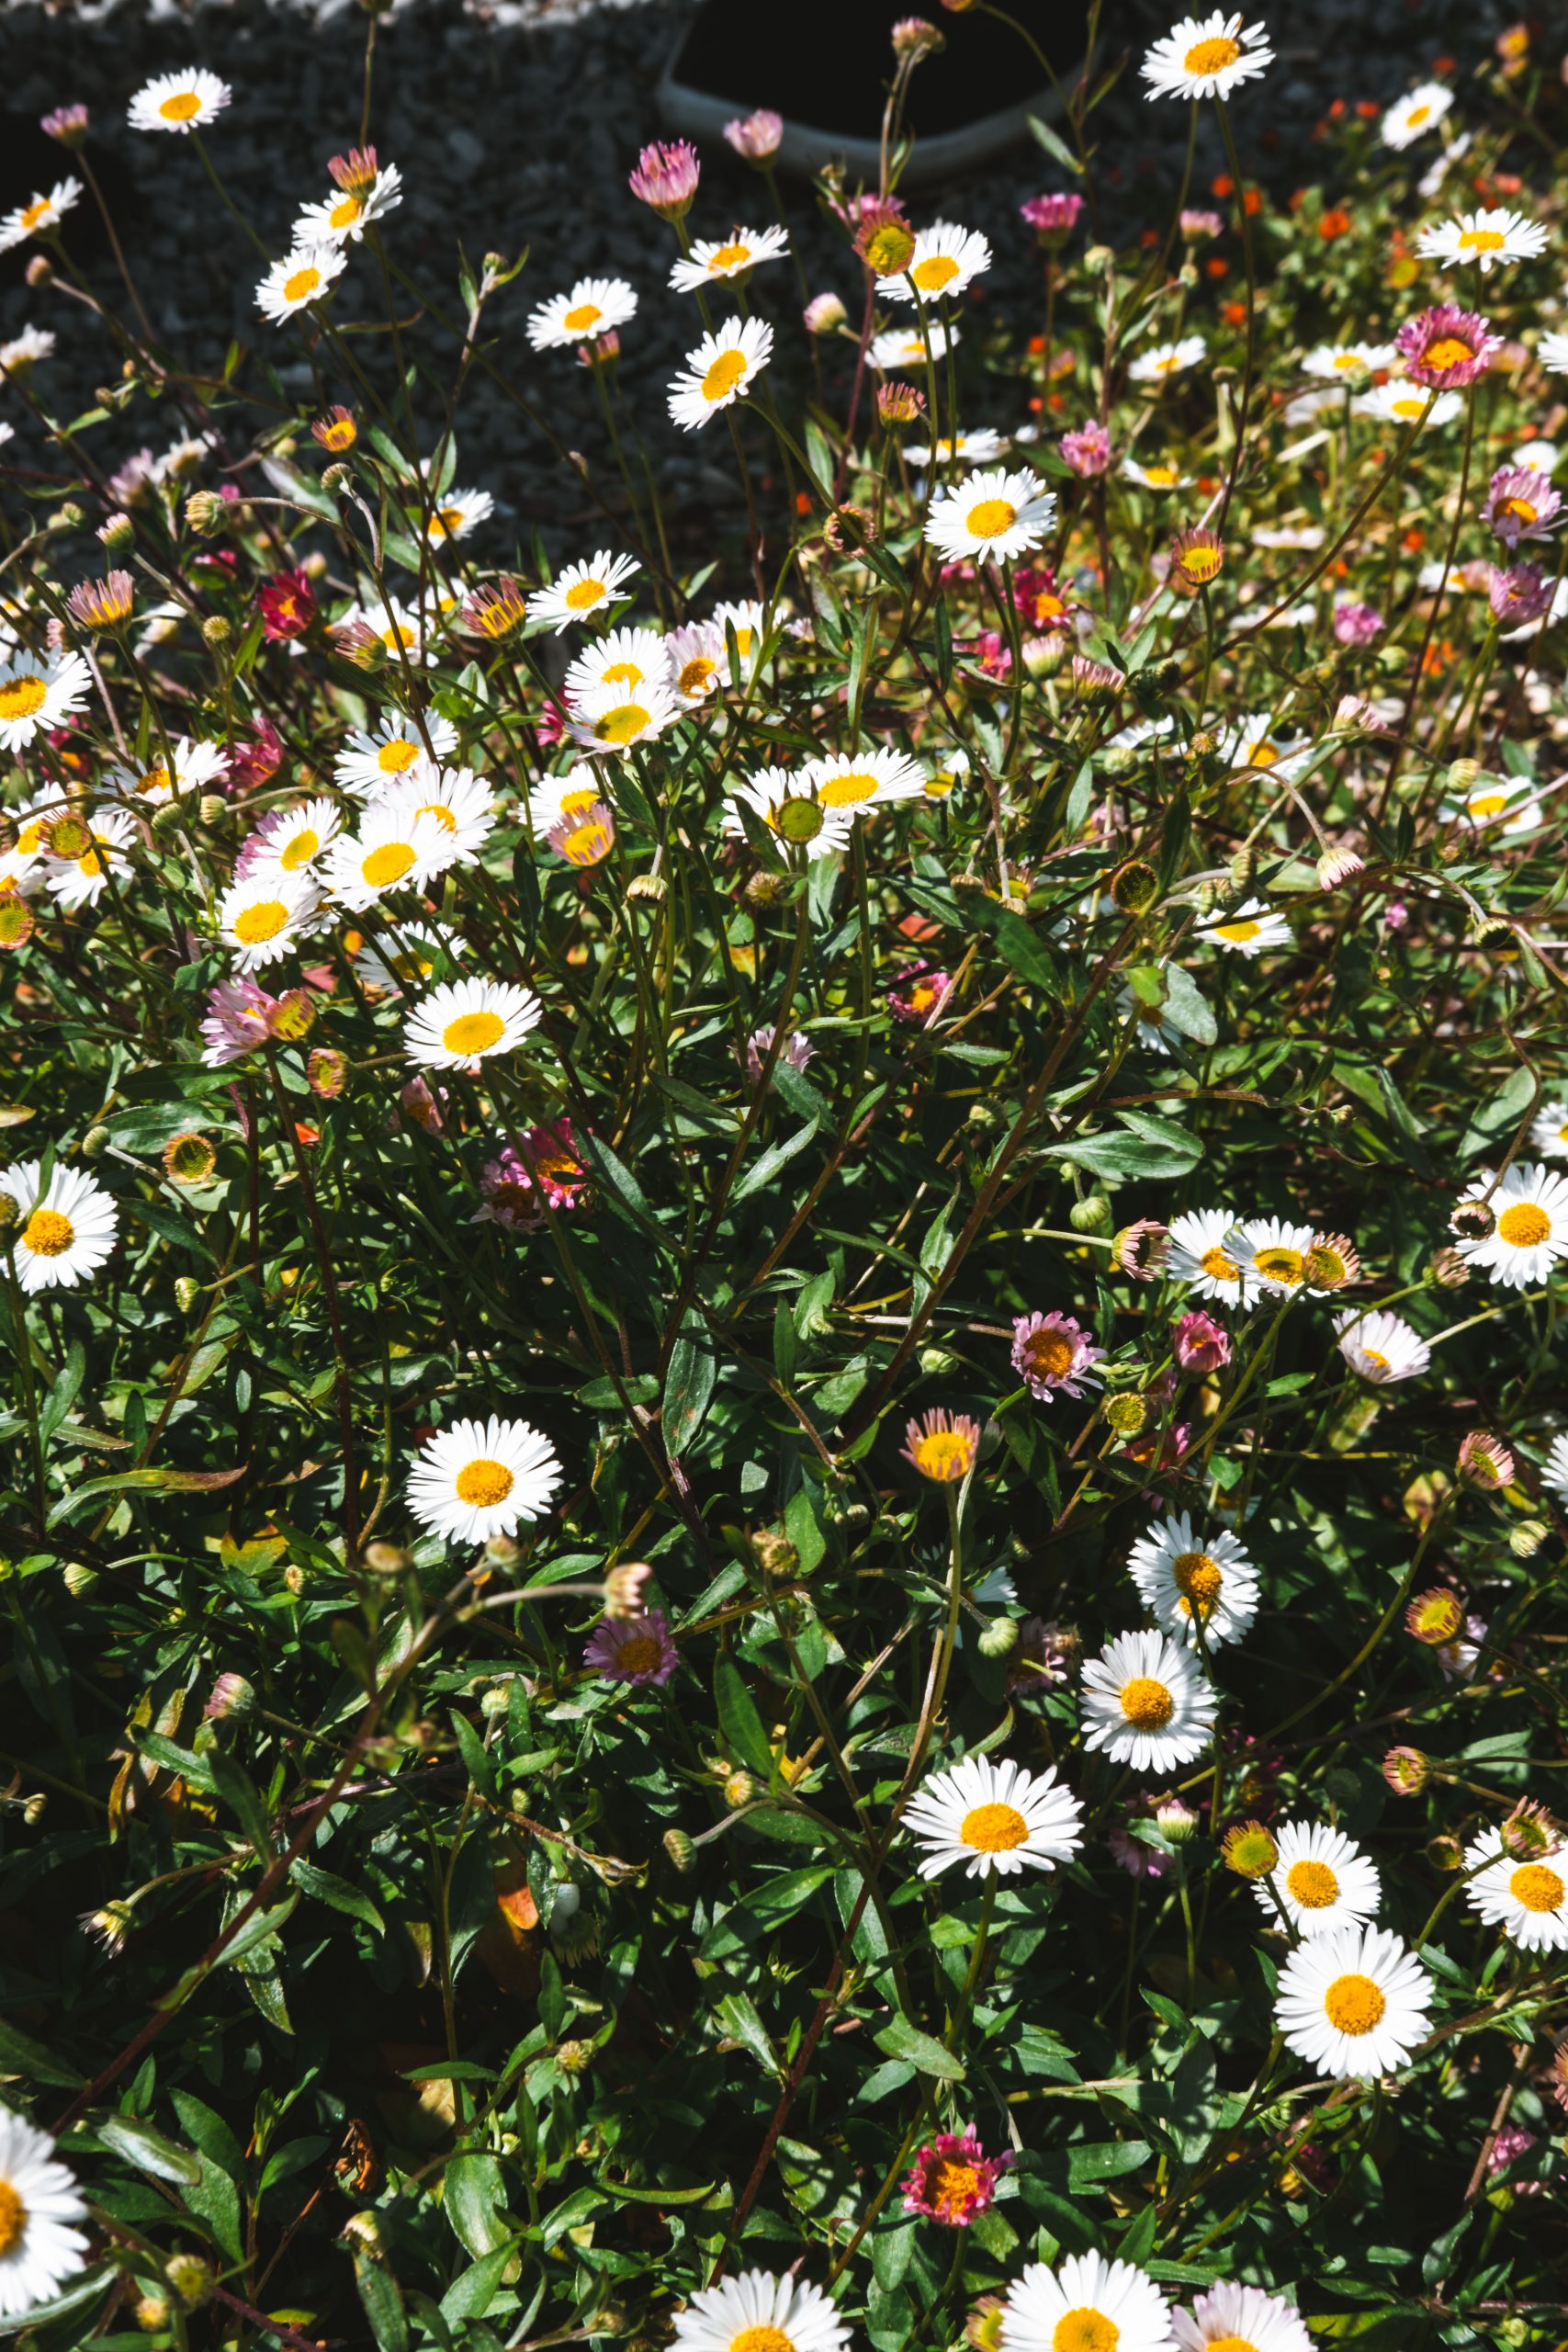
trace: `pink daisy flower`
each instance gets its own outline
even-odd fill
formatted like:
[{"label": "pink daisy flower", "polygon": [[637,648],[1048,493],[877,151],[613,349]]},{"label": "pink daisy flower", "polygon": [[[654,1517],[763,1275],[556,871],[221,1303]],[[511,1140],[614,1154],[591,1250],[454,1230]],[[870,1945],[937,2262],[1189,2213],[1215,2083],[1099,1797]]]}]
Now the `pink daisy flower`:
[{"label": "pink daisy flower", "polygon": [[1396,345],[1411,380],[1432,389],[1459,389],[1470,385],[1486,371],[1495,355],[1501,349],[1503,338],[1491,333],[1489,321],[1451,303],[1439,303],[1405,322],[1397,334]]},{"label": "pink daisy flower", "polygon": [[1011,1363],[1035,1397],[1047,1402],[1057,1389],[1075,1398],[1081,1396],[1086,1387],[1099,1388],[1102,1384],[1089,1370],[1107,1351],[1091,1341],[1077,1320],[1055,1310],[1047,1315],[1037,1312],[1015,1319]]},{"label": "pink daisy flower", "polygon": [[667,1683],[676,1671],[680,1659],[664,1612],[656,1609],[632,1617],[604,1619],[595,1630],[583,1650],[583,1667],[604,1678],[640,1685]]},{"label": "pink daisy flower", "polygon": [[911,2170],[903,2182],[903,2211],[921,2215],[957,2228],[964,2227],[992,2205],[998,2178],[1012,2160],[1010,2154],[995,2158],[986,2156],[973,2125],[957,2133],[942,2133],[919,2150]]}]

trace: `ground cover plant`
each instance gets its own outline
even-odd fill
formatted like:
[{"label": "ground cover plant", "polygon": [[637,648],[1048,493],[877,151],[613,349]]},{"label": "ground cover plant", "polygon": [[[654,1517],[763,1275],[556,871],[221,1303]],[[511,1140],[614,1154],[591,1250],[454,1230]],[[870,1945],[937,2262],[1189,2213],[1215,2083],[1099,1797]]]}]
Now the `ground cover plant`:
[{"label": "ground cover plant", "polygon": [[[686,2346],[693,2352],[1136,2352],[1562,2344],[1568,1867],[1559,1836],[1568,1409],[1558,1333],[1568,1241],[1561,792],[1564,695],[1562,76],[1523,26],[1387,109],[1336,108],[1293,200],[1266,201],[1241,161],[1277,62],[1266,29],[1217,13],[1122,59],[1100,40],[1041,143],[1034,309],[987,306],[988,241],[898,194],[920,102],[967,10],[895,29],[879,187],[780,191],[775,116],[730,126],[757,173],[751,221],[716,217],[691,148],[647,149],[624,196],[669,221],[669,284],[554,280],[549,255],[457,251],[444,277],[399,253],[402,158],[376,153],[377,17],[338,155],[280,157],[277,220],[241,216],[221,176],[231,88],[197,65],[126,93],[137,133],[194,144],[212,179],[204,227],[257,282],[250,339],[174,353],[147,330],[131,252],[78,269],[72,229],[97,199],[93,123],[61,94],[61,180],[0,227],[28,255],[37,323],[0,351],[5,409],[0,1264],[12,1356],[0,1521],[9,1641],[0,1963],[0,2319],[32,2345]],[[1180,200],[1124,249],[1102,242],[1095,102],[1122,71],[1192,118]],[[462,408],[480,377],[522,403],[594,528],[519,540]],[[734,489],[707,514],[661,501],[656,424],[704,437]],[[105,381],[81,413],[51,387],[51,305],[96,322]],[[638,318],[667,302],[690,314],[690,362],[668,386],[638,373]],[[797,272],[792,216],[837,224],[834,282]]]}]

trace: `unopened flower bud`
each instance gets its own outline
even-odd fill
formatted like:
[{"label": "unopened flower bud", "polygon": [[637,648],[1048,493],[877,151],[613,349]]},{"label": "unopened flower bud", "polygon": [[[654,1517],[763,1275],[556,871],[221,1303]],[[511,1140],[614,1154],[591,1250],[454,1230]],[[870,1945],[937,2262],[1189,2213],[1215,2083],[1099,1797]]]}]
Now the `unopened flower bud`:
[{"label": "unopened flower bud", "polygon": [[1537,1860],[1557,1852],[1562,1843],[1562,1832],[1552,1815],[1538,1801],[1520,1799],[1500,1826],[1499,1836],[1503,1849],[1514,1859],[1525,1861]]},{"label": "unopened flower bud", "polygon": [[1382,1758],[1382,1770],[1387,1785],[1397,1794],[1410,1796],[1419,1793],[1428,1783],[1431,1774],[1429,1760],[1422,1751],[1407,1746],[1396,1746],[1389,1750]]},{"label": "unopened flower bud", "polygon": [[181,1311],[187,1314],[192,1311],[200,1295],[200,1286],[197,1279],[189,1274],[176,1277],[175,1284],[175,1295],[176,1302]]},{"label": "unopened flower bud", "polygon": [[135,2304],[133,2313],[135,2324],[141,2332],[150,2335],[164,2332],[170,2323],[173,2309],[166,2298],[149,2294],[141,2297]]},{"label": "unopened flower bud", "polygon": [[914,386],[905,381],[895,379],[883,383],[877,393],[878,414],[884,424],[892,427],[911,424],[922,413],[926,405],[924,395]]},{"label": "unopened flower bud", "polygon": [[201,630],[203,641],[210,650],[220,650],[231,641],[234,634],[231,623],[222,614],[213,614],[202,622]]},{"label": "unopened flower bud", "polygon": [[1447,1872],[1451,1872],[1462,1868],[1464,1860],[1463,1847],[1458,1839],[1447,1835],[1438,1835],[1429,1841],[1425,1849],[1426,1859],[1434,1869]]},{"label": "unopened flower bud", "polygon": [[1162,1798],[1156,1805],[1154,1817],[1156,1826],[1170,1843],[1177,1846],[1189,1842],[1198,1828],[1200,1816],[1180,1796],[1173,1793]]},{"label": "unopened flower bud", "polygon": [[1445,1244],[1435,1254],[1427,1270],[1427,1280],[1437,1286],[1457,1289],[1465,1285],[1471,1279],[1471,1268],[1459,1251],[1450,1246]]},{"label": "unopened flower bud", "polygon": [[294,1597],[298,1597],[303,1592],[307,1581],[306,1571],[300,1564],[292,1561],[287,1564],[283,1573],[283,1580],[286,1589]]},{"label": "unopened flower bud", "polygon": [[585,2041],[573,2039],[560,2041],[553,2052],[557,2067],[570,2077],[585,2073],[592,2064],[594,2053],[592,2043]]},{"label": "unopened flower bud", "polygon": [[662,1845],[674,1868],[682,1874],[687,1874],[694,1868],[695,1851],[693,1840],[688,1834],[678,1828],[671,1828],[663,1833]]},{"label": "unopened flower bud", "polygon": [[1148,1417],[1147,1405],[1143,1396],[1135,1391],[1129,1391],[1107,1396],[1102,1408],[1105,1421],[1117,1434],[1125,1437],[1135,1435],[1145,1428]]},{"label": "unopened flower bud", "polygon": [[321,487],[331,495],[340,495],[350,488],[354,479],[352,469],[343,462],[335,462],[325,468],[321,477]]},{"label": "unopened flower bud", "polygon": [[23,1806],[23,1817],[26,1826],[35,1826],[44,1817],[48,1804],[47,1793],[37,1791],[27,1798]]},{"label": "unopened flower bud", "polygon": [[26,282],[30,288],[39,289],[47,287],[52,282],[55,273],[51,259],[45,254],[39,253],[33,255],[28,265],[25,274]]},{"label": "unopened flower bud", "polygon": [[411,1555],[400,1546],[378,1540],[368,1544],[363,1554],[363,1565],[374,1573],[390,1577],[404,1573],[412,1564]]},{"label": "unopened flower bud", "polygon": [[822,536],[832,551],[840,555],[852,554],[875,544],[879,536],[874,516],[870,510],[854,504],[845,503],[837,507],[825,518]]},{"label": "unopened flower bud", "polygon": [[241,1719],[254,1713],[256,1697],[254,1686],[243,1676],[231,1670],[219,1674],[202,1712],[208,1720]]},{"label": "unopened flower bud", "polygon": [[99,1125],[89,1129],[83,1141],[82,1148],[83,1156],[91,1160],[98,1159],[108,1146],[110,1141],[109,1132],[107,1126]]},{"label": "unopened flower bud", "polygon": [[1445,786],[1448,790],[1459,795],[1469,794],[1483,772],[1481,763],[1472,757],[1461,757],[1450,763],[1445,775]]},{"label": "unopened flower bud", "polygon": [[1094,1193],[1074,1203],[1068,1213],[1068,1224],[1074,1231],[1089,1234],[1102,1233],[1111,1224],[1113,1214],[1110,1201],[1100,1194]]},{"label": "unopened flower bud", "polygon": [[997,1659],[1008,1657],[1017,1645],[1019,1637],[1018,1622],[1003,1615],[993,1620],[984,1627],[979,1635],[977,1645],[981,1656],[988,1659]]},{"label": "unopened flower bud", "polygon": [[646,872],[633,876],[626,885],[625,896],[629,900],[660,904],[668,898],[668,884],[660,874]]},{"label": "unopened flower bud", "polygon": [[792,1576],[799,1564],[799,1555],[796,1547],[784,1532],[773,1529],[759,1529],[750,1537],[751,1549],[760,1565],[768,1575],[782,1577]]},{"label": "unopened flower bud", "polygon": [[723,1792],[725,1802],[733,1810],[739,1810],[754,1802],[764,1793],[762,1784],[757,1777],[749,1771],[741,1770],[730,1773],[724,1781]]},{"label": "unopened flower bud", "polygon": [[313,1001],[307,989],[297,988],[287,991],[269,1010],[266,1018],[269,1034],[283,1042],[298,1042],[303,1039],[314,1023],[316,1012]]},{"label": "unopened flower bud", "polygon": [[1435,1587],[1418,1595],[1410,1602],[1405,1612],[1405,1627],[1414,1638],[1428,1646],[1441,1646],[1454,1641],[1463,1630],[1464,1619],[1463,1606],[1458,1595],[1447,1588]]},{"label": "unopened flower bud", "polygon": [[118,511],[111,514],[98,528],[96,535],[107,551],[113,553],[122,552],[132,545],[135,537],[134,526],[130,516],[122,512]]},{"label": "unopened flower bud", "polygon": [[1244,843],[1235,854],[1229,862],[1227,872],[1232,890],[1239,896],[1250,890],[1256,879],[1258,865],[1258,852],[1255,843]]},{"label": "unopened flower bud", "polygon": [[758,869],[747,881],[742,895],[748,906],[755,910],[771,908],[780,903],[788,886],[787,877],[767,869]]},{"label": "unopened flower bud", "polygon": [[810,334],[817,336],[825,336],[835,333],[846,322],[847,312],[842,300],[835,293],[825,293],[813,298],[807,305],[804,311],[804,323]]},{"label": "unopened flower bud", "polygon": [[188,526],[201,536],[211,536],[218,530],[230,510],[231,503],[210,490],[199,489],[189,493],[185,503],[185,518]]},{"label": "unopened flower bud", "polygon": [[82,1562],[71,1562],[63,1568],[62,1578],[66,1589],[73,1599],[83,1599],[96,1589],[100,1581],[98,1571]]},{"label": "unopened flower bud", "polygon": [[363,2211],[353,2214],[340,2233],[340,2239],[358,2257],[377,2261],[384,2260],[384,2248],[378,2219],[373,2211]]},{"label": "unopened flower bud", "polygon": [[179,2253],[172,2256],[164,2266],[164,2277],[184,2309],[193,2311],[201,2308],[210,2298],[214,2281],[209,2267],[199,2257],[190,2253]]},{"label": "unopened flower bud", "polygon": [[623,1562],[607,1568],[604,1582],[604,1609],[606,1616],[615,1619],[631,1618],[642,1614],[644,1589],[653,1574],[651,1566],[641,1562]]}]

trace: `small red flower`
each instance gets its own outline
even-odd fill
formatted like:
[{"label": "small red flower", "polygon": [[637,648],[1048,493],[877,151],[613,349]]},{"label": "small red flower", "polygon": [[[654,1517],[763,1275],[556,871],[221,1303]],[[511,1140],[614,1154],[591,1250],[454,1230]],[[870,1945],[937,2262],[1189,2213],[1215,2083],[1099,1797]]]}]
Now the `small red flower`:
[{"label": "small red flower", "polygon": [[316,617],[317,605],[305,571],[298,570],[275,574],[264,582],[258,594],[265,634],[268,640],[289,640],[304,636]]},{"label": "small red flower", "polygon": [[987,2157],[972,2125],[959,2133],[942,2133],[920,2150],[902,2185],[904,2212],[922,2215],[953,2227],[964,2227],[993,2204],[997,2179],[1012,2160],[1010,2156]]}]

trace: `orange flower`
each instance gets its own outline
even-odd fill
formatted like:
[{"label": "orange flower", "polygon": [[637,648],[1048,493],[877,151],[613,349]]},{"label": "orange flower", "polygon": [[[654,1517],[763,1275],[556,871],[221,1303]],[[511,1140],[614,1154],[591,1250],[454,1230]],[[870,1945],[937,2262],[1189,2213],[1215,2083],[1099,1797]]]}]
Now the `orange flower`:
[{"label": "orange flower", "polygon": [[1350,215],[1343,209],[1334,208],[1325,212],[1318,224],[1317,233],[1325,242],[1330,242],[1348,233],[1352,225]]},{"label": "orange flower", "polygon": [[1403,535],[1402,545],[1404,551],[1410,553],[1416,553],[1425,546],[1427,535],[1420,526],[1412,526]]},{"label": "orange flower", "polygon": [[1357,102],[1356,112],[1359,119],[1364,120],[1377,119],[1382,110],[1377,102],[1366,100]]},{"label": "orange flower", "polygon": [[1210,256],[1205,265],[1207,274],[1213,279],[1223,279],[1228,273],[1228,263],[1221,256]]},{"label": "orange flower", "polygon": [[1239,328],[1245,325],[1247,315],[1247,305],[1242,300],[1233,300],[1224,304],[1223,314],[1225,323],[1234,328]]},{"label": "orange flower", "polygon": [[1234,193],[1235,182],[1228,174],[1220,174],[1211,183],[1212,193],[1218,198],[1226,199]]}]

